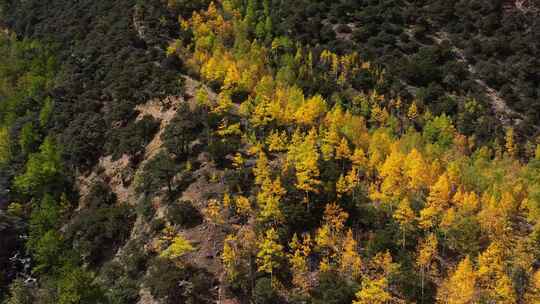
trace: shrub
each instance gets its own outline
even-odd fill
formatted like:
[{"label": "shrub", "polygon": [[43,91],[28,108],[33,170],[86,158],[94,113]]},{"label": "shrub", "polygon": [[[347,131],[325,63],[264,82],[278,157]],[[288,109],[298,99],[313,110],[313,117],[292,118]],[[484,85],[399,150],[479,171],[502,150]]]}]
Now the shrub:
[{"label": "shrub", "polygon": [[190,228],[194,227],[202,223],[203,218],[198,209],[195,208],[191,202],[187,201],[179,201],[181,202],[174,203],[168,206],[167,213],[167,217],[170,222],[174,224],[180,225],[181,227]]}]

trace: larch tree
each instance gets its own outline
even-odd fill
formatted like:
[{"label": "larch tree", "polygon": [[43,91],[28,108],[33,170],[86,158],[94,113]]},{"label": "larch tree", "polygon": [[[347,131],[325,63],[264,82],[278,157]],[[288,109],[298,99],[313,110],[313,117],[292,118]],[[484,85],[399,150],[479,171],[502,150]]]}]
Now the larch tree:
[{"label": "larch tree", "polygon": [[461,261],[455,270],[442,285],[437,292],[437,303],[444,304],[470,304],[475,303],[477,293],[476,284],[477,277],[469,257],[467,257]]},{"label": "larch tree", "polygon": [[284,258],[283,246],[279,242],[277,231],[273,228],[269,228],[265,233],[263,239],[259,242],[257,258],[258,271],[265,272],[271,275],[273,281],[273,276],[274,270],[280,266],[283,258]]},{"label": "larch tree", "polygon": [[505,264],[507,260],[507,255],[506,251],[501,243],[494,241],[490,245],[478,258],[478,268],[477,275],[478,281],[483,290],[483,297],[492,301],[499,301],[503,303],[513,303],[517,300],[515,292],[513,288],[511,280],[507,273]]},{"label": "larch tree", "polygon": [[286,190],[282,187],[280,178],[279,177],[272,181],[268,179],[261,185],[261,189],[257,196],[257,201],[260,210],[259,215],[263,220],[268,220],[272,221],[276,224],[282,220],[283,216],[281,212],[280,205],[281,200],[286,193]]},{"label": "larch tree", "polygon": [[343,231],[345,226],[345,222],[348,218],[348,214],[338,205],[334,203],[326,205],[323,217],[322,226],[317,231],[315,241],[318,251],[322,253],[323,256],[329,259],[336,257],[336,254],[339,250],[341,241],[343,237]]},{"label": "larch tree", "polygon": [[436,271],[433,263],[438,253],[438,241],[436,236],[432,233],[424,240],[420,243],[416,263],[420,270],[421,276],[421,281],[422,303],[424,298],[424,291],[426,274],[430,274]]},{"label": "larch tree", "polygon": [[404,166],[404,172],[408,179],[408,184],[411,189],[417,191],[428,185],[429,181],[429,167],[422,155],[417,149],[412,149],[405,158],[403,168]]},{"label": "larch tree", "polygon": [[191,244],[190,242],[180,235],[177,235],[172,241],[171,245],[160,254],[160,256],[167,258],[173,259],[177,259],[181,257],[190,252],[195,251],[195,249]]},{"label": "larch tree", "polygon": [[405,198],[400,201],[400,202],[396,211],[394,212],[393,217],[398,223],[402,234],[402,248],[405,249],[406,243],[406,233],[409,232],[414,231],[415,227],[416,215],[413,209],[411,208],[409,199]]},{"label": "larch tree", "polygon": [[360,290],[356,294],[356,298],[353,302],[353,304],[386,304],[390,303],[393,298],[391,294],[388,290],[388,279],[384,278],[376,279],[364,278]]},{"label": "larch tree", "polygon": [[518,148],[516,142],[514,129],[511,127],[506,130],[505,139],[505,147],[506,151],[510,157],[514,157],[516,156],[518,152]]},{"label": "larch tree", "polygon": [[374,199],[381,200],[386,203],[390,203],[401,198],[406,186],[406,180],[404,176],[402,167],[405,156],[394,147],[389,155],[384,162],[378,169],[380,178],[382,179],[380,187],[380,192],[375,192],[370,196]]},{"label": "larch tree", "polygon": [[311,192],[318,193],[318,186],[322,183],[319,179],[320,172],[318,164],[319,160],[319,154],[316,143],[317,135],[315,129],[312,129],[304,139],[304,141],[298,146],[291,149],[290,147],[288,158],[292,160],[295,168],[297,181],[296,188],[306,193],[306,201],[308,198],[308,194]]},{"label": "larch tree", "polygon": [[340,273],[344,274],[349,277],[353,279],[357,280],[361,277],[362,271],[362,260],[358,252],[358,242],[354,239],[353,234],[351,229],[349,229],[344,239],[342,247],[342,251],[339,263],[339,269]]},{"label": "larch tree", "polygon": [[439,177],[438,181],[432,186],[431,186],[426,206],[420,213],[420,226],[425,229],[431,229],[435,227],[440,219],[443,211],[448,207],[451,200],[451,195],[452,189],[447,174],[445,173]]},{"label": "larch tree", "polygon": [[289,263],[291,267],[293,277],[292,280],[294,285],[299,288],[303,292],[308,292],[310,283],[308,277],[309,271],[308,262],[308,258],[311,253],[312,242],[309,234],[304,235],[302,241],[298,238],[296,232],[289,244],[291,251],[287,256]]}]

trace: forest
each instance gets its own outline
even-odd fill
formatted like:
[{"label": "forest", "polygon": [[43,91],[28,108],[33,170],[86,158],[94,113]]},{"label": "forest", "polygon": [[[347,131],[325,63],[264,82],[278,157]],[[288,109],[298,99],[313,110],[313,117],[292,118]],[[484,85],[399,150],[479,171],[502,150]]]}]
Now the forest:
[{"label": "forest", "polygon": [[347,0],[331,1],[311,0],[79,0],[0,0],[0,304],[177,304],[269,304],[540,303],[540,44],[540,1]]}]

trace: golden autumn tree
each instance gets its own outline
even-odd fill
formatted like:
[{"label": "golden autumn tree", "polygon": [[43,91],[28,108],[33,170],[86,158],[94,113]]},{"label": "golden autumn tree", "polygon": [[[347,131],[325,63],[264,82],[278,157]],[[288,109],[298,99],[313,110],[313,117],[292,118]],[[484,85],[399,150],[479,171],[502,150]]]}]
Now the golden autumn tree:
[{"label": "golden autumn tree", "polygon": [[529,285],[526,292],[524,296],[525,303],[540,303],[540,270],[539,270],[535,272],[534,272],[529,283]]},{"label": "golden autumn tree", "polygon": [[289,149],[288,158],[294,165],[297,180],[296,187],[300,190],[306,192],[306,199],[310,192],[318,193],[318,186],[322,183],[319,179],[320,172],[318,164],[319,160],[319,153],[317,147],[317,134],[315,129],[311,129],[309,133],[304,137],[302,142],[295,140],[292,141]]},{"label": "golden autumn tree", "polygon": [[323,132],[321,148],[320,148],[322,156],[325,161],[329,161],[335,157],[335,152],[340,140],[339,139],[340,136],[336,126],[332,125],[332,126]]},{"label": "golden autumn tree", "polygon": [[258,156],[255,167],[254,166],[253,173],[255,177],[255,184],[257,185],[261,185],[266,182],[270,179],[270,168],[268,163],[268,159],[265,153],[261,151]]},{"label": "golden autumn tree", "polygon": [[221,256],[223,268],[227,278],[230,282],[234,281],[238,276],[238,272],[239,254],[237,249],[234,244],[237,240],[234,235],[228,235],[224,242],[223,251]]},{"label": "golden autumn tree", "polygon": [[469,257],[467,257],[461,261],[455,270],[443,284],[439,289],[437,295],[437,303],[446,304],[471,304],[476,303],[476,275]]},{"label": "golden autumn tree", "polygon": [[351,156],[351,151],[349,147],[349,144],[346,138],[344,137],[343,137],[340,142],[336,149],[335,154],[335,159],[338,160],[346,160],[350,158]]},{"label": "golden autumn tree", "polygon": [[316,95],[306,100],[305,103],[300,106],[297,110],[295,114],[295,119],[298,124],[306,126],[312,126],[325,114],[327,110],[326,101],[320,95]]},{"label": "golden autumn tree", "polygon": [[391,294],[388,290],[388,279],[384,278],[376,279],[364,278],[360,290],[356,294],[356,298],[353,302],[353,304],[385,304],[390,303],[393,298]]},{"label": "golden autumn tree", "polygon": [[430,234],[427,238],[420,243],[418,250],[418,254],[416,262],[417,267],[420,269],[421,277],[421,282],[422,300],[424,297],[424,293],[425,279],[426,275],[432,274],[436,271],[434,261],[438,253],[438,242],[437,238],[434,234]]},{"label": "golden autumn tree", "polygon": [[353,279],[357,280],[361,277],[362,271],[362,259],[358,252],[358,242],[354,239],[353,234],[351,229],[349,229],[343,241],[342,250],[341,256],[339,262],[339,269],[340,273],[345,275]]},{"label": "golden autumn tree", "polygon": [[276,223],[282,220],[283,216],[281,212],[280,205],[282,198],[286,193],[286,190],[282,187],[280,178],[279,177],[274,180],[267,179],[261,186],[261,190],[259,192],[257,196],[257,201],[260,210],[259,215],[263,220],[268,220],[272,221]]},{"label": "golden autumn tree", "polygon": [[406,156],[404,160],[403,169],[404,167],[404,173],[408,180],[408,187],[413,190],[417,191],[428,185],[430,177],[429,166],[420,153],[417,149],[412,149]]},{"label": "golden autumn tree", "polygon": [[302,292],[306,292],[309,290],[310,284],[308,276],[309,272],[308,263],[308,258],[311,253],[312,245],[311,236],[310,238],[309,234],[304,235],[302,241],[298,238],[297,234],[294,234],[292,239],[289,245],[291,252],[287,256],[289,263],[291,267],[293,278],[292,280],[294,285],[299,288]]},{"label": "golden autumn tree", "polygon": [[416,119],[418,116],[418,108],[416,102],[417,101],[413,101],[408,109],[407,114],[407,118],[412,121],[416,120]]},{"label": "golden autumn tree", "polygon": [[237,195],[234,199],[234,203],[236,210],[236,211],[239,215],[248,216],[250,215],[252,210],[251,208],[251,204],[248,198],[242,195]]},{"label": "golden autumn tree", "polygon": [[496,241],[491,243],[489,247],[478,257],[478,268],[477,275],[478,281],[483,291],[483,297],[492,301],[498,301],[504,303],[515,303],[517,299],[511,280],[506,271],[505,261],[507,261],[507,254],[505,249],[501,243]]},{"label": "golden autumn tree", "polygon": [[381,180],[380,191],[375,192],[370,195],[372,199],[390,203],[400,199],[405,190],[406,184],[406,180],[403,173],[402,167],[404,160],[404,155],[400,152],[399,152],[397,147],[394,147],[389,155],[384,162],[378,169]]},{"label": "golden autumn tree", "polygon": [[218,200],[214,199],[209,199],[206,208],[202,211],[205,215],[212,223],[216,225],[220,225],[224,224],[225,220],[223,206],[222,202]]},{"label": "golden autumn tree", "polygon": [[195,251],[195,249],[188,240],[186,240],[183,236],[179,235],[175,236],[177,237],[174,237],[170,246],[162,252],[161,252],[160,256],[167,258],[173,259],[177,259],[181,257],[190,252]]},{"label": "golden autumn tree", "polygon": [[414,211],[411,207],[408,198],[403,198],[400,202],[396,211],[394,212],[393,217],[398,223],[402,234],[402,248],[405,248],[406,244],[406,233],[409,232],[414,231],[415,227],[416,215]]},{"label": "golden autumn tree", "polygon": [[451,194],[452,190],[450,182],[446,173],[441,175],[437,181],[430,189],[429,195],[427,199],[426,209],[425,207],[420,213],[420,226],[425,229],[430,229],[436,226],[444,209],[448,207],[451,200]]},{"label": "golden autumn tree", "polygon": [[258,271],[265,272],[271,275],[272,280],[273,278],[273,274],[275,269],[279,267],[284,256],[283,247],[279,242],[277,231],[273,228],[269,228],[265,233],[263,239],[259,242],[257,258]]},{"label": "golden autumn tree", "polygon": [[322,226],[317,231],[315,238],[315,242],[317,246],[317,249],[327,260],[336,258],[336,254],[339,250],[343,235],[343,231],[345,226],[345,222],[348,218],[348,214],[338,205],[334,203],[326,205],[323,217]]},{"label": "golden autumn tree", "polygon": [[510,157],[514,157],[518,154],[518,149],[515,138],[515,134],[514,129],[511,127],[506,130],[505,137],[505,147],[506,151]]}]

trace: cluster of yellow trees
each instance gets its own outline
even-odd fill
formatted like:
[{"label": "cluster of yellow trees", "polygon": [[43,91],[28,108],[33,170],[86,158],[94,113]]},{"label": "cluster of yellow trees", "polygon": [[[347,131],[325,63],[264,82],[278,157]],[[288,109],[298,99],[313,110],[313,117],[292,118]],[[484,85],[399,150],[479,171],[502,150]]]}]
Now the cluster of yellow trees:
[{"label": "cluster of yellow trees", "polygon": [[[245,158],[257,159],[252,171],[255,180],[250,191],[230,190],[221,202],[214,202],[209,211],[217,216],[222,209],[230,209],[249,220],[225,240],[222,258],[224,270],[231,281],[248,272],[253,258],[259,272],[269,273],[277,287],[286,290],[274,275],[277,270],[288,266],[292,274],[292,289],[306,293],[316,287],[317,277],[322,272],[336,272],[360,286],[355,303],[406,303],[393,277],[400,271],[400,263],[388,250],[367,254],[363,247],[372,241],[373,233],[351,226],[352,220],[342,204],[346,201],[376,210],[397,227],[396,248],[408,251],[421,278],[422,300],[427,280],[437,287],[436,298],[439,303],[534,303],[540,302],[540,273],[535,265],[538,255],[538,216],[540,169],[540,153],[526,164],[516,158],[518,148],[513,131],[509,129],[505,144],[494,148],[477,146],[474,138],[458,134],[447,116],[435,117],[419,108],[416,102],[406,104],[398,98],[390,99],[375,92],[352,92],[347,84],[351,77],[363,70],[383,78],[383,73],[353,54],[340,56],[325,50],[317,56],[307,48],[293,45],[282,37],[275,38],[269,47],[250,36],[244,16],[229,2],[224,0],[219,5],[211,4],[207,11],[194,14],[190,20],[182,20],[182,27],[193,32],[193,44],[183,46],[176,42],[171,51],[189,57],[188,64],[206,81],[221,84],[221,91],[217,100],[210,102],[210,108],[224,119],[220,135],[240,137],[247,150],[234,155],[234,170],[248,169]],[[328,199],[319,227],[285,239],[278,229],[284,224],[283,203],[303,204],[309,211],[320,206],[320,198]],[[293,80],[313,75],[315,66],[351,98],[346,106],[318,95],[306,96]],[[249,93],[247,99],[240,101],[231,96],[240,91]],[[270,63],[291,57],[282,67],[270,68]],[[231,116],[242,123],[229,124]],[[224,132],[233,125],[235,132]]]}]

